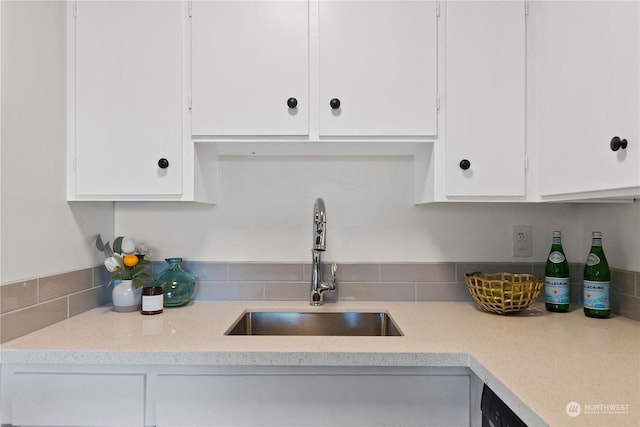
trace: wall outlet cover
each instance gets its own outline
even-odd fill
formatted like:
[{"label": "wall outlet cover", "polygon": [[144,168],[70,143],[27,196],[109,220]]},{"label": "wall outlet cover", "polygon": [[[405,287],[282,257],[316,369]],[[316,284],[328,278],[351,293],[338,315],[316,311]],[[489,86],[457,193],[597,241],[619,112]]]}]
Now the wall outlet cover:
[{"label": "wall outlet cover", "polygon": [[513,257],[528,257],[532,256],[532,225],[513,225]]}]

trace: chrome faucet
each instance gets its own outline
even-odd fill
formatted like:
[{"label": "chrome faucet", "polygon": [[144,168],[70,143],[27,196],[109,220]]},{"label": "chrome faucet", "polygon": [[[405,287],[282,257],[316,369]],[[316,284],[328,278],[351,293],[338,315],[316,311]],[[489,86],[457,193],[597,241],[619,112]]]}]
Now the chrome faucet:
[{"label": "chrome faucet", "polygon": [[331,269],[332,279],[331,283],[326,283],[322,281],[321,263],[321,253],[326,250],[326,210],[323,198],[317,198],[314,205],[313,220],[313,234],[312,257],[312,268],[310,302],[311,306],[319,306],[324,304],[323,296],[325,292],[335,292],[336,286],[336,278],[337,264],[332,264]]}]

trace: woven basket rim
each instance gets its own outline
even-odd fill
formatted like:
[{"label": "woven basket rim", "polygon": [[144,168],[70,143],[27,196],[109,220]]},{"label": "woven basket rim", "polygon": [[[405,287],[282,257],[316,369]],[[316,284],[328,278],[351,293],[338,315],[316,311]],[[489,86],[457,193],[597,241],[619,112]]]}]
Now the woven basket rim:
[{"label": "woven basket rim", "polygon": [[543,286],[544,280],[532,274],[526,273],[514,273],[502,272],[496,273],[474,272],[465,274],[465,280],[468,289],[473,298],[481,307],[490,312],[501,314],[512,313],[524,310],[530,306],[537,298],[540,294]]}]

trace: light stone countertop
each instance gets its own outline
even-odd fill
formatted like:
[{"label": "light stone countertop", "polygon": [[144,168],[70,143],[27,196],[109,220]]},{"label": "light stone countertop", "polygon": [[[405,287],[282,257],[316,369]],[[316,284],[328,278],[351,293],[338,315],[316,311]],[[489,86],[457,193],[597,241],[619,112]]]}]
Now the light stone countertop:
[{"label": "light stone countertop", "polygon": [[[165,310],[161,315],[143,316],[138,313],[115,313],[108,307],[101,307],[3,344],[0,355],[2,364],[110,365],[323,366],[445,366],[468,367],[530,425],[573,426],[640,426],[640,323],[626,318],[594,319],[585,317],[579,307],[567,314],[548,313],[541,304],[516,315],[502,316],[485,313],[471,303],[440,302],[348,302],[328,303],[321,307],[311,307],[305,302],[236,302],[197,302],[185,307]],[[401,337],[263,336],[224,336],[225,332],[246,309],[284,311],[387,311],[405,334]],[[571,418],[564,409],[571,402],[579,402],[583,413]]]}]

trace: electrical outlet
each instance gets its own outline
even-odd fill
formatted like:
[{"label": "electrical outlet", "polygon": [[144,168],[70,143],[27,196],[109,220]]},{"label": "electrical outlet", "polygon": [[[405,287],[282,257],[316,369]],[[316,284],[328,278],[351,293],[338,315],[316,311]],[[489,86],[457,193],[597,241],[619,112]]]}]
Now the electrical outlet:
[{"label": "electrical outlet", "polygon": [[513,225],[513,257],[528,257],[532,256],[532,225]]}]

